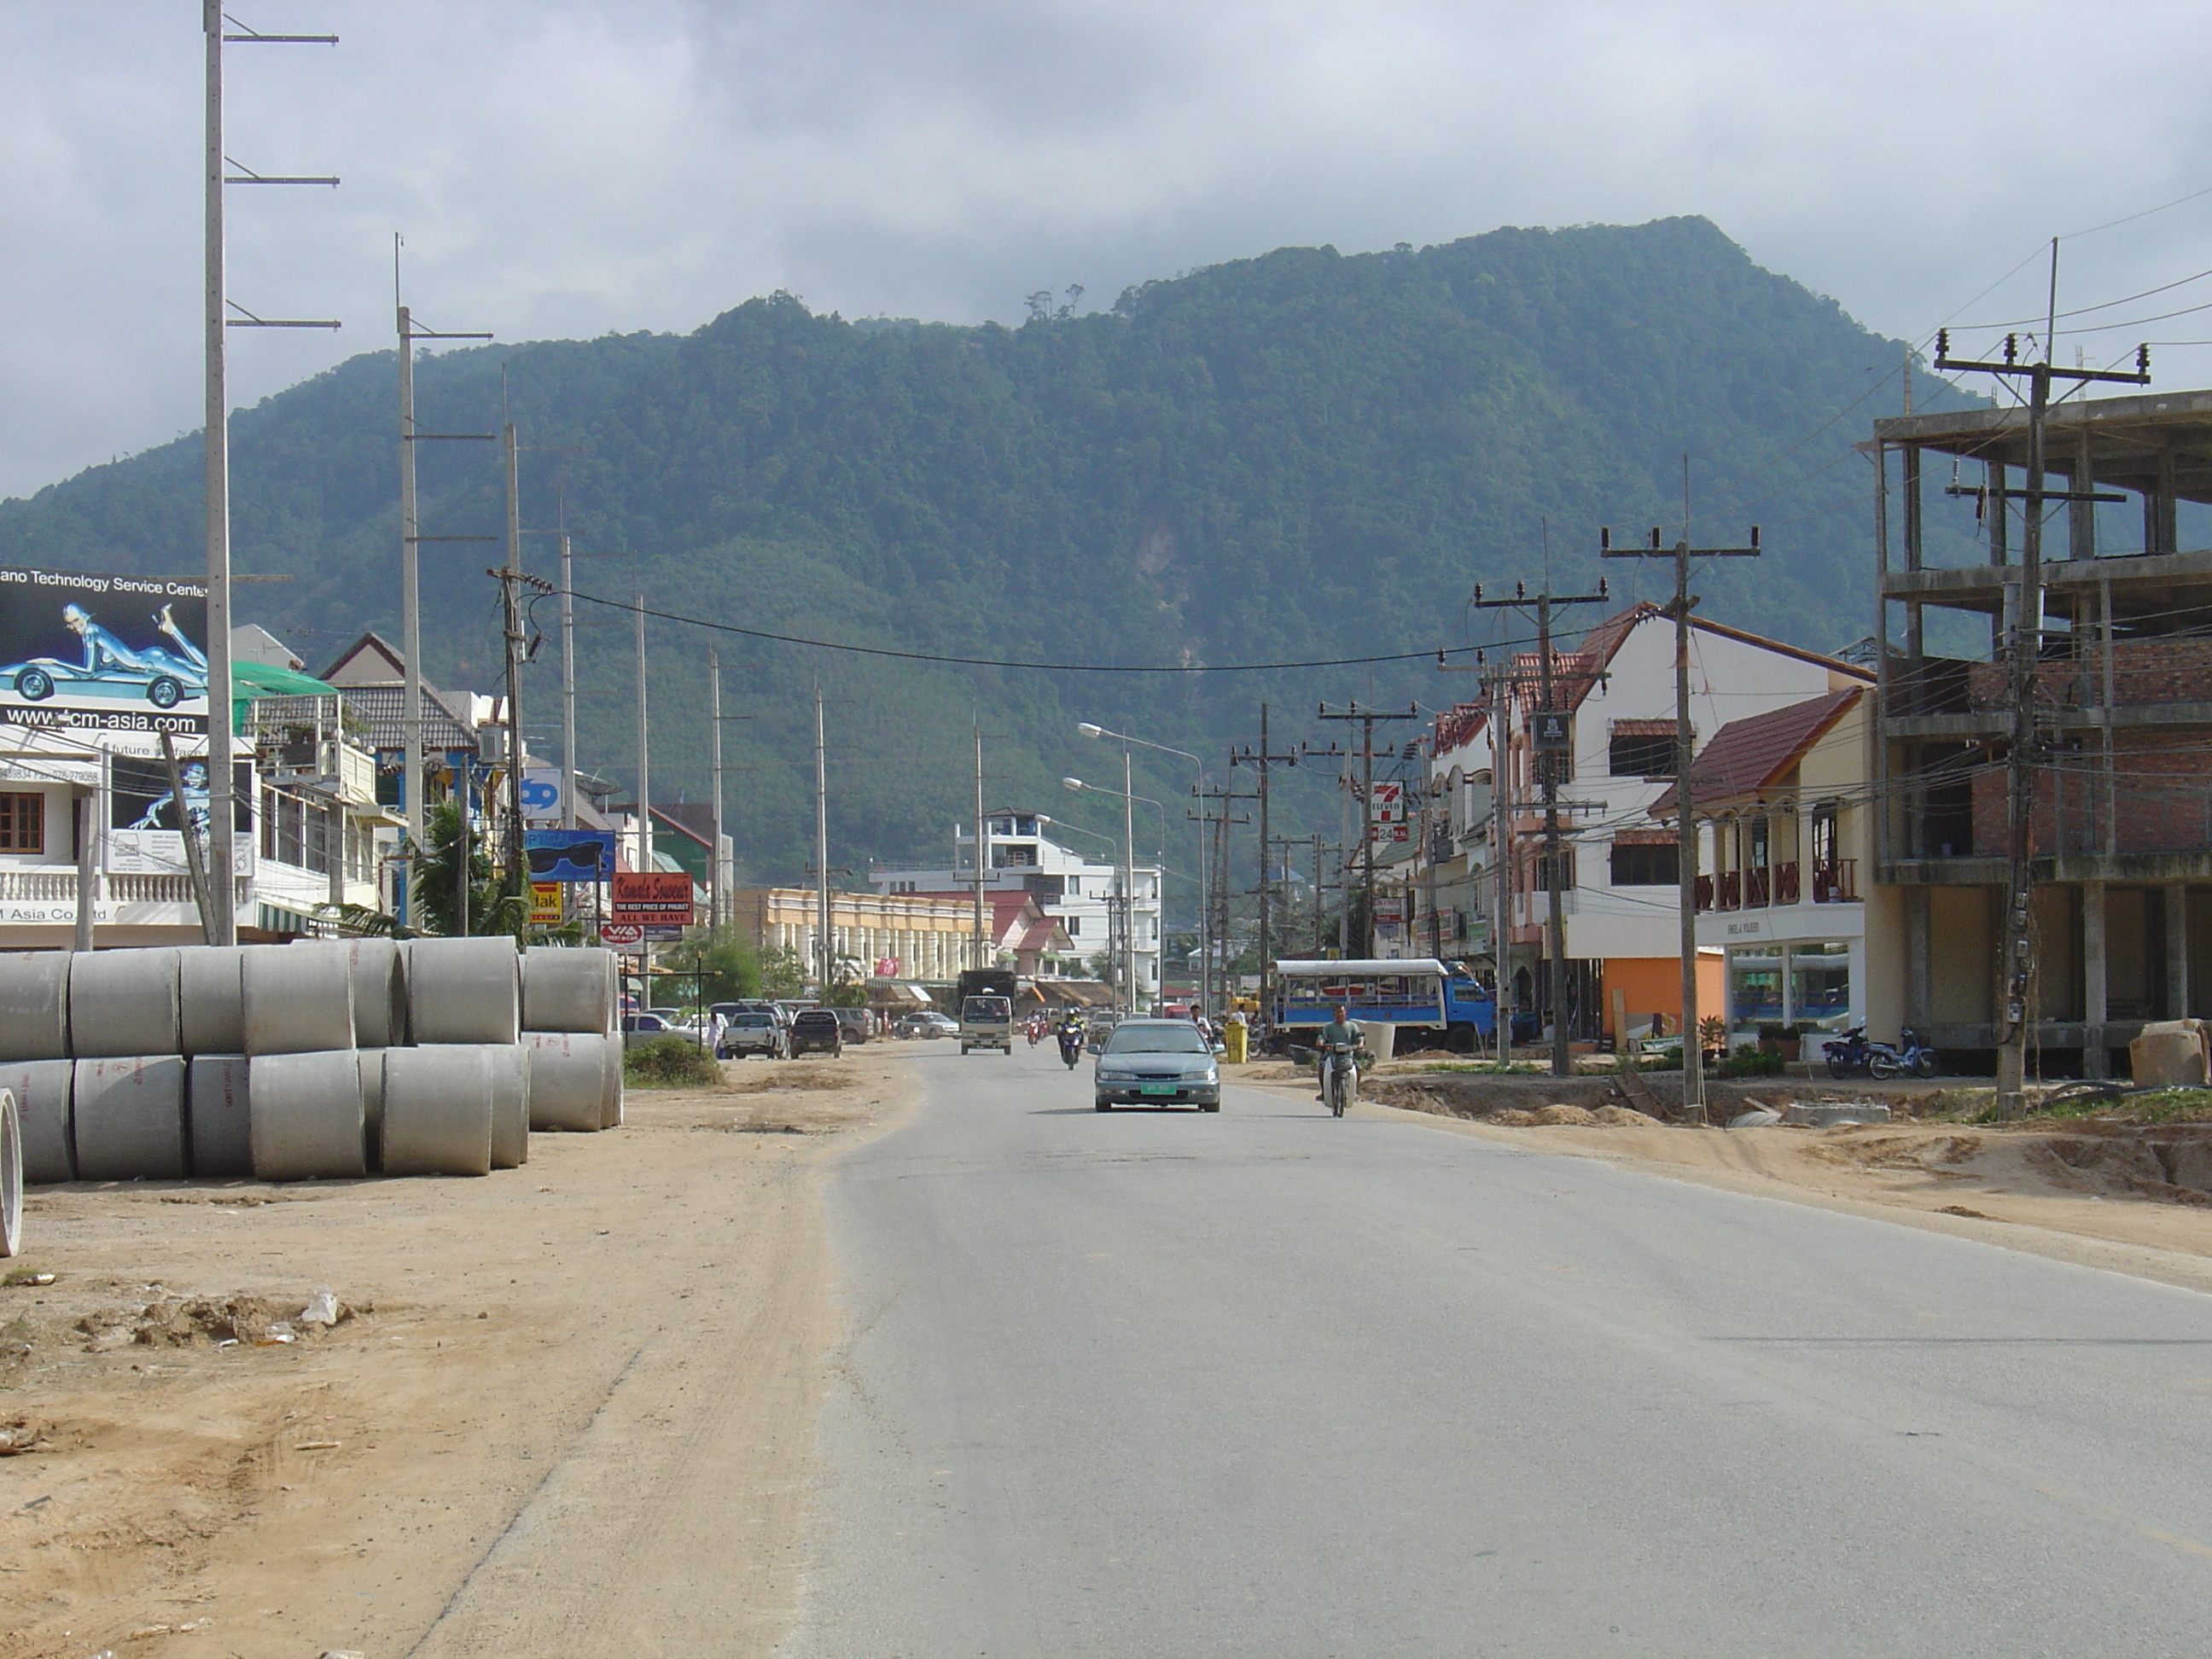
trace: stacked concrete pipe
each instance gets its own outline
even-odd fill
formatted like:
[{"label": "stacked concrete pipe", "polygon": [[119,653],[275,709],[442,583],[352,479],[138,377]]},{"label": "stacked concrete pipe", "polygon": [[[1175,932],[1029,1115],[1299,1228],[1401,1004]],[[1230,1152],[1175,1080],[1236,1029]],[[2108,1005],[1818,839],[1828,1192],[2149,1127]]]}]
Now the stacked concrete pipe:
[{"label": "stacked concrete pipe", "polygon": [[538,946],[522,952],[522,1041],[529,1051],[532,1130],[589,1131],[618,1127],[623,1118],[622,1039],[614,1030],[617,984],[615,953],[603,950]]}]

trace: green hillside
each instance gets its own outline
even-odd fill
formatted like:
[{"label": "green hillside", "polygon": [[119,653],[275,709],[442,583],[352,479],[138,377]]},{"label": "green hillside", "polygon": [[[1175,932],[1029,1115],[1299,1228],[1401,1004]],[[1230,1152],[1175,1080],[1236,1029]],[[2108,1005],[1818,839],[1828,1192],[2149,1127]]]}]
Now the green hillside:
[{"label": "green hillside", "polygon": [[[1679,526],[1682,453],[1692,456],[1699,532],[1731,539],[1760,521],[1770,555],[1702,580],[1710,614],[1820,648],[1865,634],[1871,611],[1869,476],[1850,447],[1895,399],[1903,344],[1869,334],[1832,302],[1758,266],[1707,221],[1686,217],[1638,227],[1501,231],[1435,247],[1355,256],[1294,247],[1130,289],[1110,311],[975,327],[820,317],[786,294],[747,301],[686,337],[636,335],[459,350],[425,361],[416,379],[426,429],[493,431],[504,401],[524,436],[525,523],[575,534],[579,589],[757,629],[953,655],[1121,664],[1276,660],[1415,649],[1488,637],[1492,621],[1463,610],[1472,584],[1542,577],[1546,522],[1556,583],[1656,592],[1662,573],[1596,561],[1597,526]],[[993,741],[990,797],[1105,828],[1112,816],[1057,788],[1062,773],[1118,769],[1073,724],[1089,718],[1209,755],[1255,735],[1259,700],[1273,699],[1279,737],[1311,735],[1316,701],[1449,703],[1469,684],[1424,665],[1176,677],[1016,672],[850,656],[652,623],[655,796],[705,789],[705,657],[719,648],[728,668],[733,833],[752,874],[788,879],[807,860],[813,683],[830,698],[834,863],[939,851],[972,799],[969,731],[978,719]],[[365,355],[238,415],[234,427],[236,568],[294,580],[240,590],[239,613],[288,638],[316,668],[363,627],[398,633],[394,366],[390,352]],[[198,439],[189,437],[0,506],[0,562],[185,572],[199,568]],[[490,689],[497,670],[496,549],[459,543],[427,555],[428,672],[441,684]],[[586,605],[580,655],[586,763],[628,777],[632,714],[629,617]],[[501,525],[495,445],[425,445],[425,533],[489,533]],[[556,651],[548,643],[526,687],[526,720],[551,747]],[[1178,771],[1145,765],[1143,792],[1170,801],[1172,845],[1188,849]],[[1334,830],[1334,794],[1310,783],[1285,807]],[[553,543],[532,537],[527,562],[549,573]]]}]

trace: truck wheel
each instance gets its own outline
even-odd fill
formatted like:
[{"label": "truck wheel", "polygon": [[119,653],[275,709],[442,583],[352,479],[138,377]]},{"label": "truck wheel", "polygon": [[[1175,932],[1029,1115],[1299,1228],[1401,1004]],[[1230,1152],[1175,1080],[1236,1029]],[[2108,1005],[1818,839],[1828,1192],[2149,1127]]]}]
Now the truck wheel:
[{"label": "truck wheel", "polygon": [[1448,1027],[1444,1045],[1448,1051],[1459,1054],[1473,1053],[1478,1044],[1478,1033],[1471,1024],[1456,1024]]}]

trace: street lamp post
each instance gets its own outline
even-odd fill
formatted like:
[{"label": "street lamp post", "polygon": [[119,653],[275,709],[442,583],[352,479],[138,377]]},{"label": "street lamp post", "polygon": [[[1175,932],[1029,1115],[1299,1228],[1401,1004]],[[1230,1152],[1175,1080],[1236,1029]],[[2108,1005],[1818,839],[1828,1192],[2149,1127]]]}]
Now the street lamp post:
[{"label": "street lamp post", "polygon": [[[1209,892],[1206,825],[1203,814],[1203,760],[1186,750],[1139,738],[1088,721],[1079,723],[1078,732],[1089,738],[1116,739],[1124,744],[1125,787],[1128,785],[1129,745],[1134,744],[1192,761],[1195,772],[1195,793],[1200,799],[1200,813],[1198,818],[1198,917],[1200,968],[1198,1010],[1210,1018],[1213,1011],[1212,955],[1206,897]],[[1162,877],[1163,938],[1161,956],[1164,978],[1165,957],[1164,930],[1165,907],[1164,894],[1165,875],[1164,857]]]},{"label": "street lamp post", "polygon": [[[1136,1012],[1137,981],[1135,966],[1133,870],[1133,805],[1139,800],[1159,807],[1162,804],[1147,798],[1136,797],[1129,788],[1118,791],[1069,775],[1061,780],[1063,786],[1073,792],[1090,791],[1121,799],[1124,803],[1124,830],[1120,880],[1122,901],[1122,951],[1121,975],[1130,1015]],[[1125,748],[1125,786],[1130,781],[1128,750]]]}]

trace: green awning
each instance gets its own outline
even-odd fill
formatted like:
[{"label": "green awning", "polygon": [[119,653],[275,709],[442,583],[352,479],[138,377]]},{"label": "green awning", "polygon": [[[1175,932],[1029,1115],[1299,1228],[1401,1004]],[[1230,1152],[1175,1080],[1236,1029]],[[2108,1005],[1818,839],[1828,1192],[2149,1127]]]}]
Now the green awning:
[{"label": "green awning", "polygon": [[248,703],[258,699],[288,696],[328,696],[338,695],[337,688],[289,668],[249,660],[234,660],[232,665],[234,713],[234,726],[243,726]]}]

